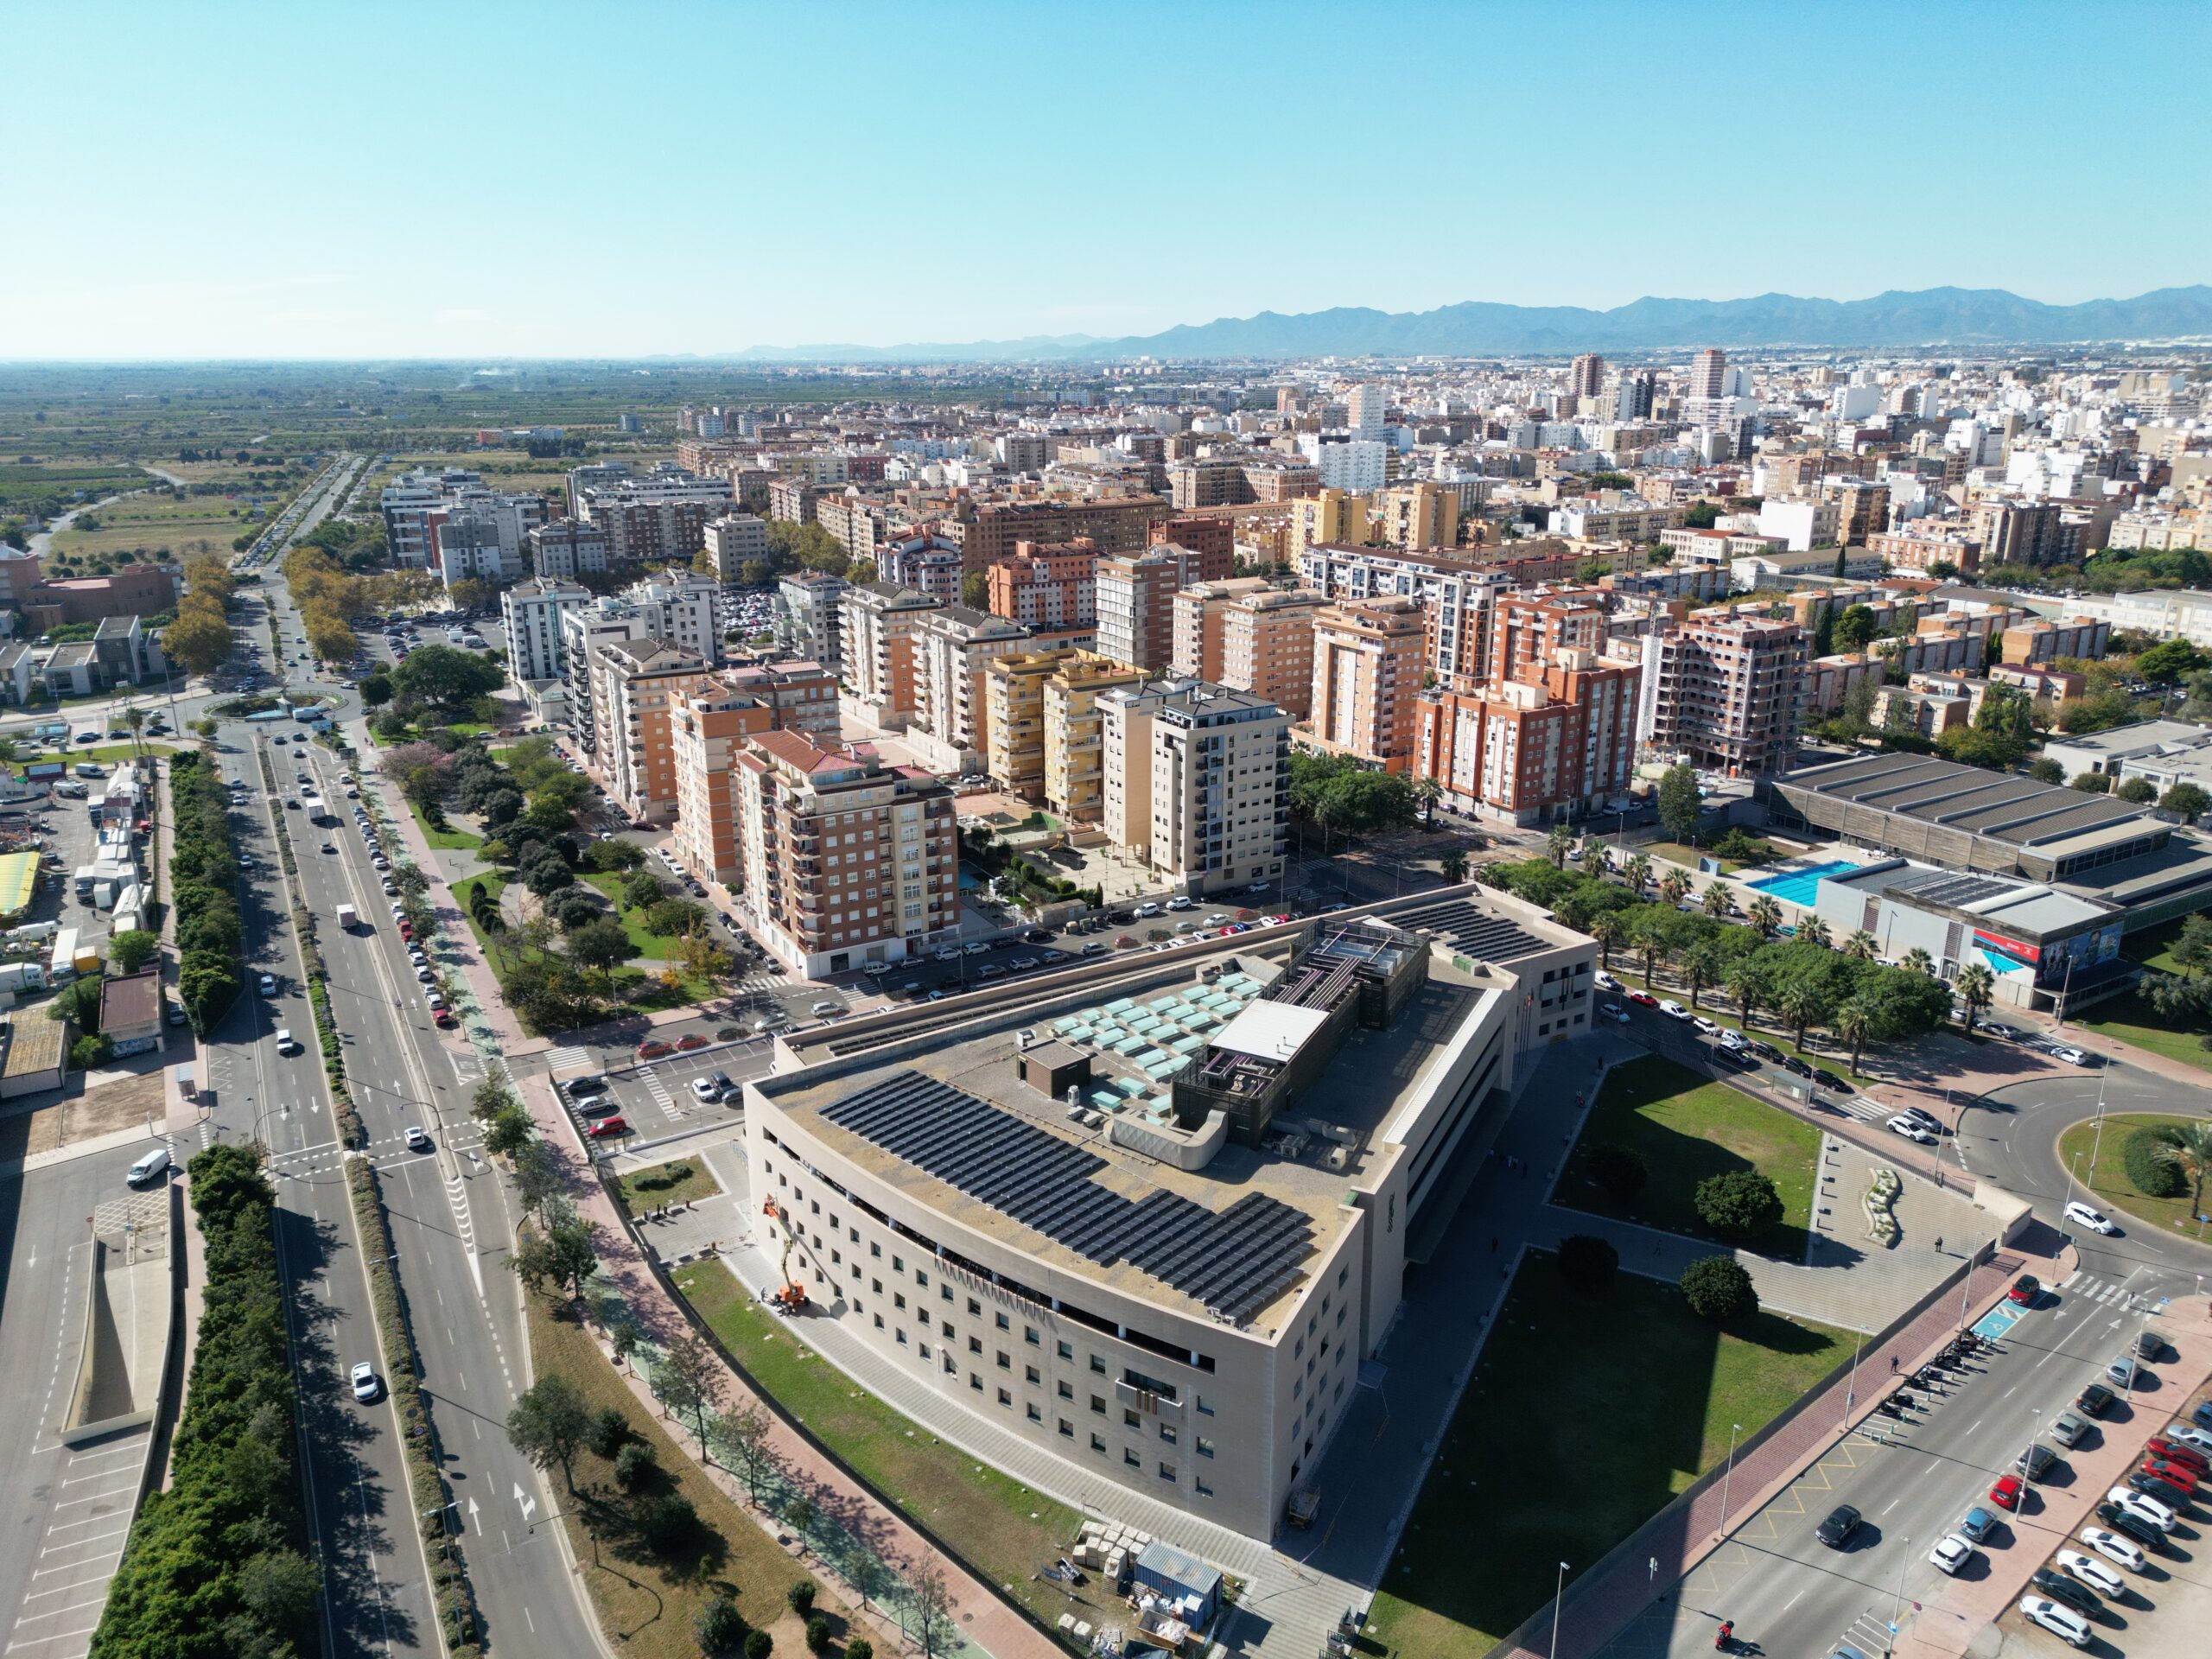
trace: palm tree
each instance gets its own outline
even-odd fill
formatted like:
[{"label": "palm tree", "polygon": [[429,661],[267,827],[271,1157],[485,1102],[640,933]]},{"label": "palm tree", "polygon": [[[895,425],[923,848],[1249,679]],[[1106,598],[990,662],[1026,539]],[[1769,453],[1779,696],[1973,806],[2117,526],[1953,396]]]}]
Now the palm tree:
[{"label": "palm tree", "polygon": [[1652,864],[1649,855],[1641,851],[1628,856],[1622,868],[1623,878],[1634,894],[1640,898],[1651,880]]},{"label": "palm tree", "polygon": [[1657,961],[1667,952],[1663,925],[1654,914],[1647,913],[1637,917],[1630,925],[1630,937],[1643,956],[1643,988],[1649,991]]},{"label": "palm tree", "polygon": [[1468,863],[1467,855],[1462,850],[1454,849],[1446,852],[1440,860],[1440,871],[1446,882],[1452,885],[1458,885],[1465,880]]},{"label": "palm tree", "polygon": [[1855,931],[1848,936],[1842,947],[1844,953],[1855,960],[1863,962],[1872,960],[1878,952],[1878,943],[1874,935],[1863,928]]},{"label": "palm tree", "polygon": [[148,721],[149,716],[143,709],[132,705],[124,711],[124,721],[130,734],[134,756],[143,753],[142,733]]},{"label": "palm tree", "polygon": [[1834,1026],[1838,1035],[1851,1046],[1850,1071],[1854,1077],[1859,1074],[1864,1046],[1876,1027],[1872,1012],[1859,1001],[1852,1001],[1846,1003],[1835,1014]]},{"label": "palm tree", "polygon": [[1688,874],[1679,868],[1670,868],[1659,882],[1659,892],[1662,900],[1670,905],[1679,905],[1686,896],[1693,884]]},{"label": "palm tree", "polygon": [[1826,1004],[1819,993],[1808,985],[1798,984],[1788,988],[1778,999],[1776,1010],[1794,1027],[1796,1046],[1802,1050],[1806,1046],[1808,1027],[1821,1018]]},{"label": "palm tree", "polygon": [[1734,912],[1735,905],[1732,893],[1725,881],[1716,880],[1709,884],[1701,894],[1700,904],[1704,914],[1715,919],[1724,919]]},{"label": "palm tree", "polygon": [[1547,838],[1545,853],[1557,868],[1563,869],[1567,853],[1573,849],[1577,839],[1574,832],[1565,824],[1554,824]]},{"label": "palm tree", "polygon": [[1904,968],[1926,975],[1933,976],[1935,965],[1933,958],[1924,948],[1916,946],[1907,952],[1900,963]]},{"label": "palm tree", "polygon": [[1738,958],[1727,968],[1726,978],[1726,988],[1738,1002],[1742,1027],[1747,1033],[1751,1030],[1754,1009],[1764,989],[1763,978],[1747,959]]},{"label": "palm tree", "polygon": [[2191,1184],[2190,1215],[2200,1213],[2203,1185],[2208,1175],[2212,1175],[2212,1124],[2196,1122],[2161,1128],[2156,1134],[2152,1156],[2159,1162],[2178,1169]]},{"label": "palm tree", "polygon": [[1796,937],[1800,941],[1821,949],[1827,949],[1832,942],[1829,929],[1825,920],[1816,915],[1808,915],[1798,924]]},{"label": "palm tree", "polygon": [[1973,963],[1961,969],[1955,982],[1955,988],[1965,1012],[1965,1030],[1972,1033],[1978,1012],[1989,1007],[1993,999],[1994,973],[1986,963]]},{"label": "palm tree", "polygon": [[1590,923],[1588,932],[1601,946],[1601,967],[1610,971],[1611,950],[1629,938],[1630,930],[1619,913],[1615,912],[1607,912],[1598,916]]},{"label": "palm tree", "polygon": [[1412,791],[1421,810],[1424,825],[1433,827],[1434,811],[1443,792],[1440,782],[1433,777],[1423,777],[1414,782]]},{"label": "palm tree", "polygon": [[1691,1009],[1698,1010],[1700,995],[1705,986],[1718,980],[1725,968],[1726,961],[1717,940],[1700,939],[1682,953],[1681,965],[1688,983]]},{"label": "palm tree", "polygon": [[1746,911],[1747,920],[1759,933],[1763,939],[1771,939],[1782,924],[1783,914],[1779,903],[1770,896],[1763,893],[1751,901]]}]

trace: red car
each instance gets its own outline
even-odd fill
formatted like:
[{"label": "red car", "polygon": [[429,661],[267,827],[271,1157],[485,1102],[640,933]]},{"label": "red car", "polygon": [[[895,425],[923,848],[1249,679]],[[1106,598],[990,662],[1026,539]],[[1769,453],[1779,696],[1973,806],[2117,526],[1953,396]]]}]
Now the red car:
[{"label": "red car", "polygon": [[1625,994],[1627,1001],[1638,1006],[1649,1007],[1656,1007],[1659,1000],[1651,993],[1639,989],[1631,989]]},{"label": "red car", "polygon": [[2154,1437],[2147,1442],[2145,1451],[2155,1458],[2196,1470],[2197,1478],[2202,1481],[2212,1470],[2212,1459],[2194,1447],[2158,1437]]},{"label": "red car", "polygon": [[692,1051],[707,1046],[710,1039],[704,1033],[693,1033],[682,1037],[676,1042],[675,1048],[680,1052]]},{"label": "red car", "polygon": [[590,1126],[587,1132],[592,1138],[612,1138],[626,1135],[631,1131],[625,1119],[618,1115],[605,1119]]},{"label": "red car", "polygon": [[2141,1466],[2143,1472],[2175,1485],[2184,1491],[2193,1492],[2197,1483],[2202,1478],[2202,1471],[2181,1464],[2146,1455]]},{"label": "red car", "polygon": [[457,1020],[450,1008],[441,1008],[435,1011],[433,1016],[435,1026],[441,1028],[454,1028],[457,1024]]},{"label": "red car", "polygon": [[649,1039],[639,1044],[635,1052],[638,1058],[647,1060],[664,1057],[673,1052],[671,1045],[658,1039]]},{"label": "red car", "polygon": [[2022,1274],[2014,1282],[2007,1293],[2008,1300],[2013,1303],[2023,1306],[2033,1305],[2037,1300],[2041,1290],[2040,1282],[2032,1274]]},{"label": "red car", "polygon": [[2023,1487],[2022,1478],[2016,1475],[2005,1475],[1994,1484],[1989,1491],[1988,1496],[1991,1501],[2007,1511],[2017,1511],[2020,1506]]}]

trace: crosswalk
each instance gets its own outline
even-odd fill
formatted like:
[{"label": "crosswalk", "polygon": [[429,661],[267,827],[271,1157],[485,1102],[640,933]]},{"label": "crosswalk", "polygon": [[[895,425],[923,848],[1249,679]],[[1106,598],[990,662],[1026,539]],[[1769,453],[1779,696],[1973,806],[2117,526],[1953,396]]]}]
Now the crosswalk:
[{"label": "crosswalk", "polygon": [[545,1056],[548,1070],[556,1073],[590,1065],[593,1058],[588,1050],[578,1046],[562,1046],[550,1050]]},{"label": "crosswalk", "polygon": [[646,1090],[658,1106],[673,1118],[680,1115],[674,1097],[657,1067],[648,1066],[641,1069],[640,1074]]},{"label": "crosswalk", "polygon": [[2127,1291],[2123,1284],[2086,1271],[2078,1271],[2056,1287],[2062,1293],[2103,1306],[2111,1306],[2115,1311],[2128,1312],[2154,1306],[2160,1299]]}]

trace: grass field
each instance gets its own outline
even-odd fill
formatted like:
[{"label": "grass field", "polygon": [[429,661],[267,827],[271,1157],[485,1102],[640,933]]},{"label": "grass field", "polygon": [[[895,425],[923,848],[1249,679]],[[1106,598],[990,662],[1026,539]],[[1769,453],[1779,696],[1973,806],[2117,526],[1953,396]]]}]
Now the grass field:
[{"label": "grass field", "polygon": [[[1706,1082],[1675,1063],[1653,1055],[1615,1068],[1609,1074],[1559,1186],[1561,1203],[1693,1236],[1713,1236],[1694,1212],[1693,1196],[1698,1182],[1712,1175],[1750,1167],[1773,1179],[1784,1207],[1783,1222],[1755,1247],[1782,1260],[1802,1261],[1810,1215],[1820,1136],[1812,1126],[1721,1084]],[[1625,1207],[1615,1208],[1591,1181],[1585,1169],[1588,1147],[1599,1143],[1619,1144],[1641,1157],[1649,1176],[1643,1189]]]},{"label": "grass field", "polygon": [[616,873],[586,874],[582,879],[613,903],[638,957],[665,962],[674,960],[677,942],[672,937],[652,933],[645,922],[643,910],[623,906],[620,896],[626,876]]},{"label": "grass field", "polygon": [[[611,1406],[627,1414],[636,1437],[652,1446],[663,1474],[659,1490],[678,1491],[694,1503],[702,1523],[696,1544],[671,1560],[646,1548],[628,1517],[632,1502],[613,1482],[612,1465],[585,1450],[575,1459],[574,1497],[562,1492],[557,1469],[551,1478],[572,1548],[602,1626],[620,1652],[648,1659],[699,1659],[693,1618],[715,1591],[732,1595],[749,1624],[770,1631],[778,1655],[804,1654],[803,1623],[785,1605],[784,1591],[803,1573],[759,1525],[721,1493],[636,1399],[587,1332],[573,1321],[556,1319],[543,1297],[527,1295],[532,1361],[537,1377],[561,1375],[576,1388],[594,1411]],[[846,1621],[825,1585],[816,1605],[841,1638]],[[527,1651],[527,1637],[508,1632],[505,1640]]]},{"label": "grass field", "polygon": [[2163,1115],[2107,1113],[2103,1121],[2101,1141],[2094,1119],[2074,1124],[2060,1135],[2059,1159],[2094,1196],[2090,1201],[2126,1213],[2164,1230],[2187,1230],[2193,1237],[2196,1230],[2189,1195],[2171,1198],[2152,1197],[2142,1192],[2127,1176],[2123,1154],[2124,1143],[2131,1132],[2145,1128],[2179,1127],[2202,1121]]},{"label": "grass field", "polygon": [[[150,493],[129,495],[99,509],[97,530],[71,528],[54,534],[51,551],[55,556],[73,556],[81,567],[104,557],[111,560],[124,553],[136,553],[143,558],[170,555],[181,559],[199,550],[197,543],[206,543],[207,550],[227,558],[234,538],[259,519],[248,520],[242,511],[244,497],[236,504],[219,495],[180,496]],[[260,492],[265,508],[272,493]]]},{"label": "grass field", "polygon": [[2179,939],[2185,918],[2177,918],[2151,928],[2126,935],[2122,942],[2123,955],[2161,972],[2177,973],[2182,969],[2171,955],[2171,948]]},{"label": "grass field", "polygon": [[[1665,859],[1682,866],[1693,874],[1699,873],[1700,858],[1713,856],[1709,851],[1668,840],[1643,843],[1628,850],[1631,853],[1641,850],[1649,854],[1656,859]],[[1734,874],[1745,867],[1738,861],[1722,859],[1719,862],[1723,874]]]},{"label": "grass field", "polygon": [[805,1327],[765,1313],[724,1265],[715,1261],[680,1268],[675,1282],[755,1383],[837,1454],[882,1497],[924,1525],[972,1568],[1050,1626],[1064,1611],[1096,1624],[1102,1605],[1080,1600],[1096,1592],[1096,1580],[1071,1593],[1053,1581],[1037,1579],[1034,1569],[1060,1555],[1080,1530],[1079,1515],[947,1445],[858,1388],[842,1372],[806,1349],[799,1339]]},{"label": "grass field", "polygon": [[[1483,1652],[1550,1598],[1557,1561],[1584,1569],[1726,1455],[1733,1423],[1754,1433],[1851,1353],[1847,1333],[1763,1313],[1742,1329],[1719,1329],[1692,1316],[1673,1287],[1623,1274],[1598,1298],[1565,1287],[1549,1255],[1533,1255],[1522,1267],[1440,1450],[1370,1615],[1369,1637],[1403,1659],[1459,1659]],[[1586,1468],[1592,1434],[1608,1424],[1603,1472]]]},{"label": "grass field", "polygon": [[453,885],[451,891],[485,961],[492,963],[503,958],[504,944],[488,938],[474,921],[471,909],[475,892],[480,888],[487,891],[493,900],[498,901],[508,884],[505,878],[486,874],[467,878]]},{"label": "grass field", "polygon": [[2132,993],[2099,1001],[2070,1020],[2074,1025],[2200,1069],[2212,1070],[2212,1053],[2201,1046],[2202,1032],[2172,1028],[2138,995]]},{"label": "grass field", "polygon": [[442,830],[434,828],[419,805],[410,802],[410,806],[429,845],[440,850],[473,850],[481,846],[483,838],[470,832],[451,826]]},{"label": "grass field", "polygon": [[643,1210],[686,1203],[720,1193],[722,1186],[702,1160],[686,1159],[653,1166],[620,1177],[617,1193],[626,1209],[633,1214]]}]

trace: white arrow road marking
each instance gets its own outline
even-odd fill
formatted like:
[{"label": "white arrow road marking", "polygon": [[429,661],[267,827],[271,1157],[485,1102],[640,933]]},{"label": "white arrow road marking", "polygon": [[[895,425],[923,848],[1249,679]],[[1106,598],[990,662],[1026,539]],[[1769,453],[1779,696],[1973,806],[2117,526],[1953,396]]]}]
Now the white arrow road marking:
[{"label": "white arrow road marking", "polygon": [[526,1495],[518,1482],[513,1485],[512,1493],[513,1499],[520,1508],[524,1522],[528,1523],[537,1507],[537,1500]]},{"label": "white arrow road marking", "polygon": [[482,1530],[477,1502],[472,1497],[468,1500],[467,1510],[471,1522],[480,1537]]}]

